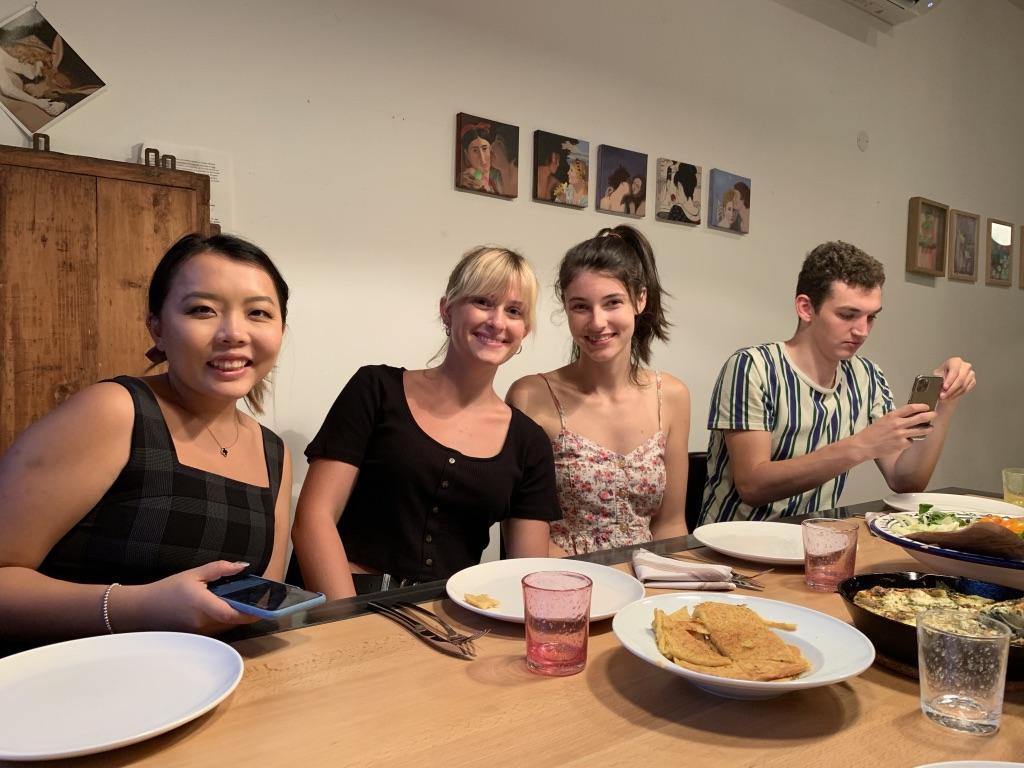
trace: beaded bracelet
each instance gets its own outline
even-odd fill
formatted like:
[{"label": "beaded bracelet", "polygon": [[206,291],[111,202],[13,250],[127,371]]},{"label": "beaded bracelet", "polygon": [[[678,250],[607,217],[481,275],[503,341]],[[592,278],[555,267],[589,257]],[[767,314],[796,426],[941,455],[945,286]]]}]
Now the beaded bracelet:
[{"label": "beaded bracelet", "polygon": [[109,585],[104,592],[102,600],[102,615],[104,623],[109,634],[114,634],[114,630],[111,623],[109,613],[109,600],[111,592],[114,587],[122,586],[116,582]]}]

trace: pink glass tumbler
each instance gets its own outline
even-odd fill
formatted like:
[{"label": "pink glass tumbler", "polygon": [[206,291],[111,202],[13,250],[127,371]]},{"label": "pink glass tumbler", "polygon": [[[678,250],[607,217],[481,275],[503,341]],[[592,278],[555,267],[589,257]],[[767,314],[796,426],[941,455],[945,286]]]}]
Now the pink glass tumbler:
[{"label": "pink glass tumbler", "polygon": [[585,575],[568,571],[542,571],[529,574],[522,578],[528,668],[535,673],[554,676],[572,675],[584,669],[587,657],[588,635],[592,588],[592,580]]}]

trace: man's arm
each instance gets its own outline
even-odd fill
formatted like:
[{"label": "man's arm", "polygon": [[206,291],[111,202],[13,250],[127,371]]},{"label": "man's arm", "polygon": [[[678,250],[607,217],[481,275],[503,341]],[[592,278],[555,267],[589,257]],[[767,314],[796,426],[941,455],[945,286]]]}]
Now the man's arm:
[{"label": "man's arm", "polygon": [[894,459],[913,444],[912,438],[928,435],[933,431],[924,425],[938,416],[925,405],[912,403],[890,412],[859,433],[822,447],[810,453],[783,460],[771,460],[771,434],[765,431],[743,430],[725,430],[724,437],[732,467],[734,483],[743,502],[751,506],[761,506],[811,490],[866,461],[886,456]]},{"label": "man's arm", "polygon": [[876,463],[890,488],[897,493],[918,492],[926,488],[939,458],[951,423],[952,417],[958,406],[959,398],[976,387],[976,376],[970,363],[955,357],[944,362],[933,374],[943,376],[943,387],[932,424],[925,440],[914,441],[910,447],[900,453],[885,455],[876,458]]}]

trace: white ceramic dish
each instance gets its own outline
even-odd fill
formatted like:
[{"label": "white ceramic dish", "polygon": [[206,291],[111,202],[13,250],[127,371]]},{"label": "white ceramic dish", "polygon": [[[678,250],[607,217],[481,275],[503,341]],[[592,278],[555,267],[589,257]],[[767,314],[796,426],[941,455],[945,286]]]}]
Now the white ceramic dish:
[{"label": "white ceramic dish", "polygon": [[920,504],[931,504],[941,510],[955,512],[975,512],[1008,516],[1024,516],[1024,508],[1009,503],[998,499],[966,495],[933,493],[906,493],[893,495],[883,499],[884,503],[891,508],[906,512],[917,512]]},{"label": "white ceramic dish", "polygon": [[872,519],[868,524],[870,529],[881,538],[903,548],[926,567],[927,572],[947,575],[962,576],[1020,589],[1024,589],[1024,561],[963,552],[916,541],[888,529],[893,520],[892,514],[883,514]]},{"label": "white ceramic dish", "polygon": [[[582,573],[593,580],[591,607],[591,621],[609,618],[623,607],[645,595],[645,589],[641,582],[628,573],[596,563],[556,558],[518,558],[483,563],[459,571],[448,579],[446,586],[448,596],[455,602],[466,609],[492,618],[519,623],[524,622],[521,579],[527,574],[538,571],[561,570]],[[496,608],[482,609],[471,605],[464,600],[465,593],[488,595],[500,602]]]},{"label": "white ceramic dish", "polygon": [[[719,696],[736,699],[768,699],[790,692],[837,683],[860,674],[872,664],[875,654],[873,645],[858,629],[838,619],[801,606],[762,598],[719,594],[686,592],[653,596],[636,602],[621,610],[613,619],[613,630],[624,647],[639,658],[683,678],[697,687]],[[669,613],[684,607],[692,608],[700,603],[709,601],[746,605],[765,619],[796,624],[797,629],[792,632],[773,630],[789,644],[798,646],[803,654],[811,662],[812,670],[800,678],[786,681],[746,681],[721,678],[686,669],[672,662],[661,654],[657,647],[652,626],[655,607]]]},{"label": "white ceramic dish", "polygon": [[795,524],[760,521],[728,521],[704,525],[695,529],[692,535],[705,546],[720,553],[742,559],[770,564],[791,565],[804,565],[804,555],[801,526]]},{"label": "white ceramic dish", "polygon": [[245,667],[239,654],[228,645],[208,637],[174,632],[147,632],[97,636],[45,646],[0,660],[0,760],[51,760],[101,752],[145,740],[193,720],[216,706],[236,688]]}]

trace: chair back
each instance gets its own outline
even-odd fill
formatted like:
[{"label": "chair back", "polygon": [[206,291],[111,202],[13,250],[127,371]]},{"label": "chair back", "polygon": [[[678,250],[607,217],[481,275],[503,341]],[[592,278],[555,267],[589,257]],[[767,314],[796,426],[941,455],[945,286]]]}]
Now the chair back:
[{"label": "chair back", "polygon": [[685,520],[688,533],[692,533],[699,521],[705,485],[707,477],[707,452],[689,452],[688,457],[688,474],[685,504]]}]

